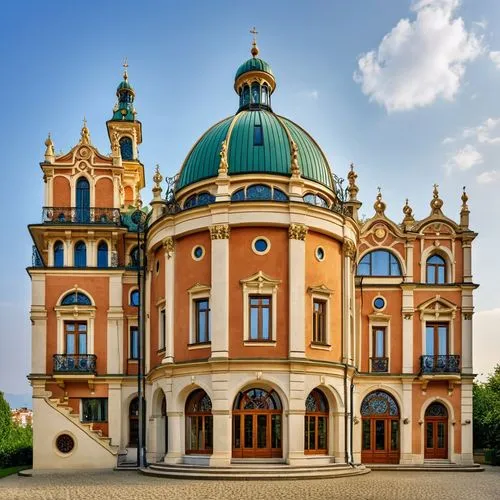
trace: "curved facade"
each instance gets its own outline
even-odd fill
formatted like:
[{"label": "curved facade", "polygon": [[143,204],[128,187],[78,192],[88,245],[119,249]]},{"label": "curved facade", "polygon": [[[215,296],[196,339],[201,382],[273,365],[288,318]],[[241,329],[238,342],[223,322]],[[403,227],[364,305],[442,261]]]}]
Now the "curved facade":
[{"label": "curved facade", "polygon": [[[357,175],[351,167],[345,196],[340,190],[320,148],[305,130],[271,111],[270,98],[276,83],[268,66],[247,62],[238,71],[235,86],[240,99],[239,112],[210,128],[188,154],[176,184],[163,195],[162,177],[157,170],[149,209],[138,210],[144,170],[137,157],[141,126],[129,113],[130,95],[120,96],[125,118],[107,121],[113,154],[105,158],[92,145],[85,125],[80,142],[66,155],[55,156],[50,137],[42,167],[48,179],[42,223],[29,226],[35,245],[33,266],[29,268],[33,289],[33,364],[30,379],[33,386],[35,421],[35,469],[110,466],[135,459],[140,438],[139,415],[144,408],[146,458],[151,462],[199,464],[215,467],[255,459],[299,465],[338,463],[421,463],[430,458],[472,464],[472,337],[473,289],[470,249],[476,234],[469,229],[467,199],[464,192],[459,224],[444,216],[437,188],[432,195],[430,215],[418,221],[407,204],[401,224],[387,218],[381,194],[376,197],[373,218],[360,222]],[[142,408],[137,394],[137,371],[144,371],[145,402]],[[77,189],[84,177],[89,188],[84,197]],[[120,146],[124,137],[131,141],[125,157]]]}]

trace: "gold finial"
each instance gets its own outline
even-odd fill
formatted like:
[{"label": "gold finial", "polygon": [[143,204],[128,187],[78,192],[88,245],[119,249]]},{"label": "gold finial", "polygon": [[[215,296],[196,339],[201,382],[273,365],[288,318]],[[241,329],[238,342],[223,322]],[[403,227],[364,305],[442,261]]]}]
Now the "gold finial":
[{"label": "gold finial", "polygon": [[469,198],[466,192],[466,186],[463,186],[463,192],[461,197],[462,203],[462,210],[468,210],[468,207],[467,202]]},{"label": "gold finial", "polygon": [[228,170],[227,151],[227,143],[225,139],[224,139],[221,144],[221,149],[219,153],[220,159],[218,173],[219,175],[223,175],[227,174]]},{"label": "gold finial", "polygon": [[385,203],[382,199],[381,188],[377,186],[378,193],[376,197],[376,200],[374,204],[374,208],[377,214],[380,215],[384,215],[386,207]]},{"label": "gold finial", "polygon": [[128,79],[128,75],[127,70],[129,65],[128,64],[128,60],[129,59],[125,58],[123,64],[124,72],[123,77],[126,82]]},{"label": "gold finial", "polygon": [[54,157],[54,148],[50,132],[49,132],[47,138],[45,142],[46,149],[45,153],[45,157],[47,161],[51,161],[51,158]]},{"label": "gold finial", "polygon": [[414,217],[413,216],[413,211],[409,204],[409,201],[407,197],[405,203],[405,204],[402,210],[405,216],[402,222],[406,225],[412,225],[415,221]]},{"label": "gold finial", "polygon": [[49,131],[48,136],[45,142],[45,146],[50,147],[48,146],[53,146],[53,143],[51,138],[51,134]]},{"label": "gold finial", "polygon": [[356,184],[357,175],[354,170],[354,163],[351,162],[350,166],[350,170],[347,175],[349,187],[348,185],[349,199],[349,201],[356,201],[357,199],[357,193],[359,192],[359,188]]},{"label": "gold finial", "polygon": [[256,36],[258,33],[258,32],[254,26],[251,31],[250,29],[250,33],[253,35],[253,39],[251,53],[254,58],[258,55],[259,51],[258,46],[257,48]]},{"label": "gold finial", "polygon": [[440,214],[441,212],[441,207],[443,206],[443,202],[439,197],[438,186],[439,188],[438,184],[434,184],[433,187],[433,198],[430,203],[431,208],[433,214]]},{"label": "gold finial", "polygon": [[84,115],[83,122],[83,126],[81,130],[81,142],[85,144],[90,144],[90,138],[89,131],[87,127],[87,121]]},{"label": "gold finial", "polygon": [[162,182],[163,178],[163,177],[160,172],[159,165],[160,164],[156,164],[155,171],[155,173],[153,177],[153,180],[155,184],[155,188],[160,188],[160,183]]}]

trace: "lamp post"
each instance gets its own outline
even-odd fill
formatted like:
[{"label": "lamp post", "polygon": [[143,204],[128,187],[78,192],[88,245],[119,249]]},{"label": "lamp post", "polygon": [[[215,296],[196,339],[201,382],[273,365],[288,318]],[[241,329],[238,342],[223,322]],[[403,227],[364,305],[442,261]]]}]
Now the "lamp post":
[{"label": "lamp post", "polygon": [[146,465],[145,448],[145,357],[145,280],[147,266],[146,249],[146,243],[148,214],[137,208],[132,214],[131,219],[136,226],[138,255],[137,270],[137,276],[139,296],[138,338],[138,366],[137,381],[139,408],[139,417],[138,421],[139,425],[137,456],[137,465],[140,469]]}]

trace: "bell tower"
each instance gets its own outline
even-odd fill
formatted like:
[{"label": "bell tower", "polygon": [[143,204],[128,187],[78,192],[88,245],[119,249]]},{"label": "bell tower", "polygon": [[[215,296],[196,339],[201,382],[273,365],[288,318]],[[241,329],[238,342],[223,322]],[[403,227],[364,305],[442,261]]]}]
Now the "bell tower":
[{"label": "bell tower", "polygon": [[135,92],[128,80],[128,64],[126,60],[123,65],[124,67],[123,80],[118,86],[116,91],[117,101],[113,109],[113,117],[106,122],[111,146],[113,162],[113,167],[122,167],[123,171],[120,196],[121,206],[126,207],[130,205],[137,206],[140,201],[140,191],[145,185],[143,164],[138,160],[138,146],[142,141],[142,123],[136,119],[136,111],[134,106]]}]

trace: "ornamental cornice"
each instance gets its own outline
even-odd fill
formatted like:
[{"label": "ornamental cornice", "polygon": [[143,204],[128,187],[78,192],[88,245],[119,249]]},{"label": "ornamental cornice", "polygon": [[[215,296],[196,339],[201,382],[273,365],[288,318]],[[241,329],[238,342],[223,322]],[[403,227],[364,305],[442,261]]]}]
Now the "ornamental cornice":
[{"label": "ornamental cornice", "polygon": [[304,224],[300,224],[292,223],[289,227],[289,239],[294,239],[304,241],[306,237],[308,231],[308,227]]},{"label": "ornamental cornice", "polygon": [[210,226],[210,232],[211,238],[212,240],[223,239],[229,239],[230,233],[230,226],[227,224],[215,224],[217,225]]}]

